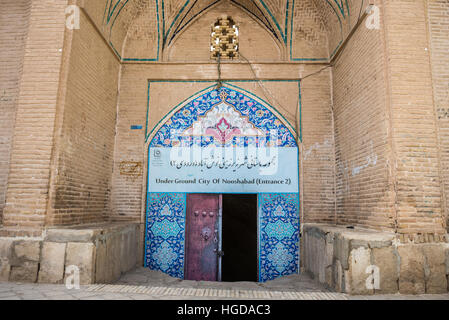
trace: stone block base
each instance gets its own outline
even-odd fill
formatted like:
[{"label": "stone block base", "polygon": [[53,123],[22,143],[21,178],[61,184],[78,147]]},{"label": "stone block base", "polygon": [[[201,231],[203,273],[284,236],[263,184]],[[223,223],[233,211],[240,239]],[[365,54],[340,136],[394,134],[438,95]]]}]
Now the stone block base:
[{"label": "stone block base", "polygon": [[139,224],[121,223],[113,223],[100,225],[47,229],[41,237],[20,239],[12,237],[0,238],[0,281],[36,282],[43,283],[62,283],[72,274],[70,270],[79,270],[80,281],[81,285],[97,283],[110,283],[119,279],[122,274],[135,268],[141,259],[141,229]]},{"label": "stone block base", "polygon": [[356,295],[401,293],[405,294],[448,293],[449,265],[449,243],[400,243],[395,234],[359,229],[348,229],[344,227],[316,224],[303,224],[302,268],[313,276],[320,282],[337,291]]}]

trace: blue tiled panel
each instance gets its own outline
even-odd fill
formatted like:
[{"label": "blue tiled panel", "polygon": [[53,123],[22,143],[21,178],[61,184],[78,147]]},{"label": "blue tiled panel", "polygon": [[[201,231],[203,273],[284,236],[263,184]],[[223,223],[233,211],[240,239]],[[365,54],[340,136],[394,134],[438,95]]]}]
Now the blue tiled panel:
[{"label": "blue tiled panel", "polygon": [[184,279],[185,228],[186,196],[184,193],[148,193],[147,200],[146,230],[145,251],[145,266],[153,270],[159,270],[173,277]]},{"label": "blue tiled panel", "polygon": [[[295,138],[285,125],[269,110],[261,104],[240,92],[224,87],[219,91],[215,90],[210,91],[188,103],[171,117],[158,131],[151,142],[149,147],[172,147],[174,142],[171,135],[173,131],[185,132],[191,128],[194,123],[206,117],[209,112],[223,102],[236,111],[244,118],[267,137],[269,136],[272,130],[276,131],[278,139],[276,145],[279,147],[298,147]],[[199,140],[193,139],[183,142],[184,146],[200,141],[203,147],[213,144],[221,145],[221,142],[217,141],[211,136],[204,136]],[[248,139],[255,139],[251,137],[247,137],[244,145],[248,145]],[[264,140],[259,142],[259,145],[268,142]],[[239,143],[234,140],[231,144],[235,145]]]},{"label": "blue tiled panel", "polygon": [[299,269],[299,194],[259,194],[259,201],[259,281],[262,282],[275,279],[279,277],[297,273]]}]

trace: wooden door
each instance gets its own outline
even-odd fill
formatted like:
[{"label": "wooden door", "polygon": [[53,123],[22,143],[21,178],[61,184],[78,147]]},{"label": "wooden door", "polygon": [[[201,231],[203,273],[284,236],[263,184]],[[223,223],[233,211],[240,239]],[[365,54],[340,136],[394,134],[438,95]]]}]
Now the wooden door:
[{"label": "wooden door", "polygon": [[214,194],[188,194],[187,199],[186,226],[186,247],[185,280],[210,281],[219,281],[218,259],[220,228],[219,224],[220,202],[220,195]]}]

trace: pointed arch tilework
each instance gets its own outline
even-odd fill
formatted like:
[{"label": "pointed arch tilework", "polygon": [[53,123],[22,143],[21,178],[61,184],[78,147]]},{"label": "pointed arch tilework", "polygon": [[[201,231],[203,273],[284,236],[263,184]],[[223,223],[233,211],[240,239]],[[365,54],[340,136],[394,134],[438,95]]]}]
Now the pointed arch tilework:
[{"label": "pointed arch tilework", "polygon": [[[276,142],[266,140],[263,142],[276,143],[278,147],[297,147],[296,139],[290,131],[273,113],[260,103],[246,95],[238,91],[223,86],[220,91],[214,90],[209,91],[189,102],[168,119],[162,127],[157,132],[150,143],[150,147],[172,147],[176,142],[172,137],[172,132],[186,132],[193,127],[195,123],[206,117],[208,113],[215,112],[215,109],[229,107],[229,114],[236,113],[256,129],[260,130],[263,135],[269,137],[271,130],[276,130],[278,139]],[[206,135],[200,140],[203,147],[217,142],[212,135]],[[186,142],[191,145],[197,142],[196,138]],[[244,140],[247,145],[250,138]],[[238,143],[236,139],[231,143]]]}]

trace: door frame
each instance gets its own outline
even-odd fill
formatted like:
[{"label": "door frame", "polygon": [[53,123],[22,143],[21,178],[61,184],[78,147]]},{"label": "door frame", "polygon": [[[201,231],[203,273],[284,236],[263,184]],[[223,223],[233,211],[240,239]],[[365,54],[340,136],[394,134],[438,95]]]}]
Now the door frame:
[{"label": "door frame", "polygon": [[[256,251],[257,259],[257,279],[260,279],[260,220],[259,193],[186,193],[186,198],[192,194],[205,194],[216,195],[219,197],[218,202],[219,200],[218,217],[217,221],[218,227],[218,244],[217,248],[218,252],[222,252],[223,248],[223,195],[226,194],[234,195],[249,194],[257,196],[256,205],[257,210],[256,215],[257,243],[257,253]],[[217,281],[222,283],[222,262],[223,256],[217,253]],[[186,224],[185,233],[186,231],[185,240],[185,259],[184,272],[186,269],[188,261],[187,256],[187,234],[189,231],[187,217],[187,210],[186,213],[186,218],[185,222]]]},{"label": "door frame", "polygon": [[222,257],[221,253],[223,250],[223,244],[222,240],[223,232],[222,228],[223,226],[223,194],[219,194],[219,201],[218,222],[218,246],[217,250],[218,250],[217,256],[218,262],[217,261],[218,269],[218,274],[217,276],[218,282],[222,282]]}]

